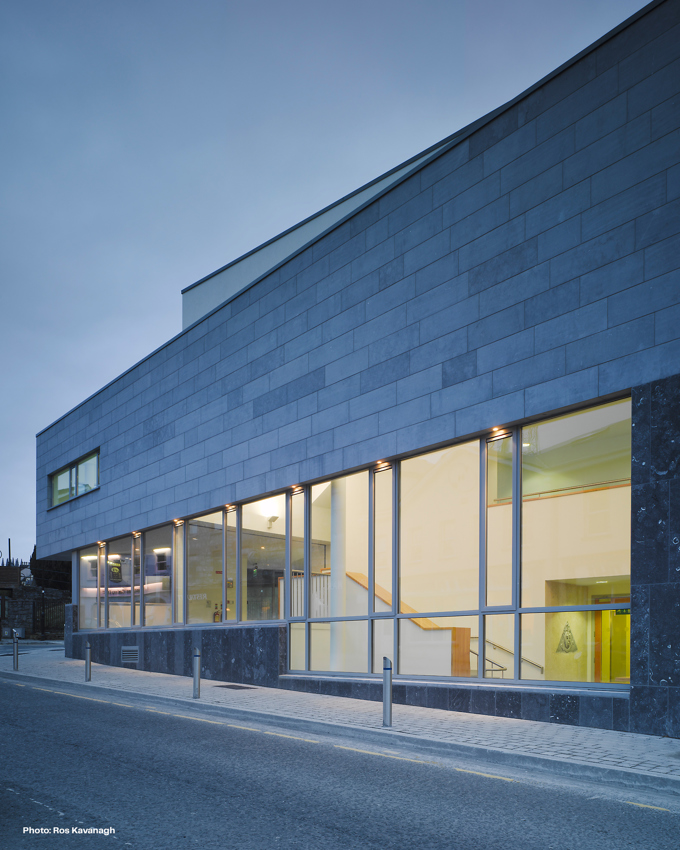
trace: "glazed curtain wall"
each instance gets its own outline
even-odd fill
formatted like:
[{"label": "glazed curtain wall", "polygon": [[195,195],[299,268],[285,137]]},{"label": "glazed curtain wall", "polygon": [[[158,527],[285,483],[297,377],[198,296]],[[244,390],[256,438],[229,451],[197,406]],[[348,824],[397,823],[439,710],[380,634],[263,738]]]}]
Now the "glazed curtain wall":
[{"label": "glazed curtain wall", "polygon": [[427,677],[593,683],[624,686],[629,682],[630,599],[630,487],[631,405],[628,398],[507,431],[495,429],[488,436],[304,487],[80,550],[80,628],[289,621],[289,668],[296,671],[379,674],[383,656],[392,658],[396,674]]}]

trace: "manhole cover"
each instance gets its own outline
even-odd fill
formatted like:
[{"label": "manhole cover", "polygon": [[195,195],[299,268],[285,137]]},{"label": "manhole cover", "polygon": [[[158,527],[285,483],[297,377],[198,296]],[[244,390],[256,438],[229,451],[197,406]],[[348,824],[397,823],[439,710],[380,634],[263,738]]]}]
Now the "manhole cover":
[{"label": "manhole cover", "polygon": [[224,685],[218,686],[215,687],[237,690],[251,689],[255,689],[254,687],[235,684],[228,684]]}]

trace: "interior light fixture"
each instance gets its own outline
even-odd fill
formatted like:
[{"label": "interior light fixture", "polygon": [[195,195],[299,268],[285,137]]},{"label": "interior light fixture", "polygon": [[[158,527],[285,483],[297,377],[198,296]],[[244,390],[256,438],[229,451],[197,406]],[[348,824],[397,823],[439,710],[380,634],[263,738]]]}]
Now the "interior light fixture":
[{"label": "interior light fixture", "polygon": [[268,529],[271,529],[273,524],[277,521],[279,517],[274,515],[275,516],[270,516],[268,519]]}]

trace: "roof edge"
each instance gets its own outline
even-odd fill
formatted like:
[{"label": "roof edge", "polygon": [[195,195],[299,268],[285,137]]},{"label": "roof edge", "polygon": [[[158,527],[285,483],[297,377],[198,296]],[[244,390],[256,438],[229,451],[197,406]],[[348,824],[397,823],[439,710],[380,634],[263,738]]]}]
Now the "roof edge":
[{"label": "roof edge", "polygon": [[[653,10],[669,0],[653,0],[588,46],[515,97],[456,132],[405,161],[335,202],[222,267],[209,274],[182,290],[182,294],[230,267],[362,191],[431,152],[432,156],[425,160],[418,169],[423,168],[490,122],[611,39]],[[41,430],[35,434],[37,438],[155,355],[214,314],[254,285],[341,225],[347,220],[413,175],[410,171],[399,180],[390,185],[308,242],[297,248],[288,256],[197,320],[179,332]]]}]

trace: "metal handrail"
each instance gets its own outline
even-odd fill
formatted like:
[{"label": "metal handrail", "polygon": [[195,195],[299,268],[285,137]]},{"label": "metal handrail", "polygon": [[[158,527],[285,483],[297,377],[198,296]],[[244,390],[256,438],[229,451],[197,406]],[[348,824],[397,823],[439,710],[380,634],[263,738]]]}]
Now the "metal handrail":
[{"label": "metal handrail", "polygon": [[[495,649],[499,649],[508,653],[509,654],[514,656],[514,652],[507,648],[490,640],[486,639],[485,642],[491,645]],[[520,660],[535,667],[540,670],[541,674],[544,670],[544,667],[533,661],[525,657],[520,656]]]}]

